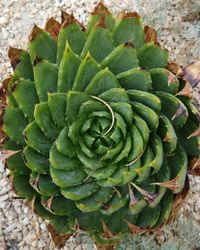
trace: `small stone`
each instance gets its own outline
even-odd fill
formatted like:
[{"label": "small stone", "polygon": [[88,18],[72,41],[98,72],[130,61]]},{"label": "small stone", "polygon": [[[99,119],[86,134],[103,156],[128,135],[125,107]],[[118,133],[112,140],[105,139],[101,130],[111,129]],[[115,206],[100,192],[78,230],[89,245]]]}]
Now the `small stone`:
[{"label": "small stone", "polygon": [[26,217],[23,221],[24,226],[25,225],[28,225],[29,223],[30,222],[28,217]]},{"label": "small stone", "polygon": [[1,16],[3,17],[0,17],[0,25],[3,25],[7,23],[7,18],[5,16]]}]

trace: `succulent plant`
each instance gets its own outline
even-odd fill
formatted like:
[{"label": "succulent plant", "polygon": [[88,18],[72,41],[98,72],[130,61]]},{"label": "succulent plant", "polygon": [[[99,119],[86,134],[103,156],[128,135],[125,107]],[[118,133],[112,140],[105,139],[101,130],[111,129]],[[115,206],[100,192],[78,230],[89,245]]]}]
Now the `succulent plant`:
[{"label": "succulent plant", "polygon": [[199,147],[200,141],[199,114],[192,102],[192,88],[199,82],[199,61],[183,69],[173,62],[168,62],[168,52],[159,45],[154,28],[143,26],[141,17],[136,13],[121,12],[115,19],[101,1],[91,15],[86,29],[74,17],[62,11],[62,23],[50,18],[47,22],[45,28],[41,29],[35,25],[29,37],[29,49],[25,50],[13,48],[9,48],[9,55],[14,72],[11,77],[3,81],[1,92],[1,144],[5,153],[5,165],[10,170],[12,186],[17,195],[27,200],[36,214],[48,220],[58,234],[69,235],[75,232],[88,232],[99,245],[113,245],[128,233],[144,233],[155,229],[168,222],[175,214],[188,189],[187,178],[188,167],[192,164],[195,168],[199,166]]}]

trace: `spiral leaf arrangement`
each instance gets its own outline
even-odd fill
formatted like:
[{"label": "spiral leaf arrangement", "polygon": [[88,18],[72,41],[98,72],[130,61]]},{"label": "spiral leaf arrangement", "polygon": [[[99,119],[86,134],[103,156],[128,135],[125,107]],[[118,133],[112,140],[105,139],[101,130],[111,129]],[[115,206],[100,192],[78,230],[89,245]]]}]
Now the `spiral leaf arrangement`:
[{"label": "spiral leaf arrangement", "polygon": [[10,170],[13,189],[17,195],[28,200],[35,213],[48,220],[58,234],[71,234],[79,230],[88,232],[98,244],[113,244],[129,232],[142,233],[159,227],[168,221],[172,214],[177,195],[181,193],[186,183],[188,160],[199,157],[200,132],[199,125],[199,115],[191,100],[193,86],[199,82],[198,62],[182,70],[176,63],[168,62],[168,52],[159,46],[155,30],[148,26],[144,27],[140,16],[136,13],[121,12],[115,19],[101,1],[92,13],[86,29],[73,16],[62,11],[62,24],[52,18],[47,21],[44,31],[35,25],[29,37],[29,51],[10,48],[9,55],[15,73],[8,79],[4,80],[1,90],[1,126],[2,144],[6,154],[6,165]]}]

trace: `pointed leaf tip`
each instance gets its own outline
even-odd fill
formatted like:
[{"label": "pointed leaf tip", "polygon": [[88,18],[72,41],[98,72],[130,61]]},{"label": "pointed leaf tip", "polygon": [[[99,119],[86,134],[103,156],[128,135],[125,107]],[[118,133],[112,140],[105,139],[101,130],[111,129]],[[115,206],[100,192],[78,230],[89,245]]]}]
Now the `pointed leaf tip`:
[{"label": "pointed leaf tip", "polygon": [[29,41],[31,42],[37,37],[39,33],[43,32],[44,31],[35,24],[34,25],[34,26],[29,36]]},{"label": "pointed leaf tip", "polygon": [[100,20],[95,24],[95,27],[102,27],[106,29],[107,27],[108,29],[108,27],[105,22],[105,16],[102,16]]},{"label": "pointed leaf tip", "polygon": [[61,22],[62,24],[67,20],[70,18],[71,14],[70,14],[66,12],[62,9],[61,10]]},{"label": "pointed leaf tip", "polygon": [[176,96],[185,96],[191,99],[193,98],[193,90],[190,84],[188,83],[190,82],[185,82],[185,85],[183,89],[176,94]]},{"label": "pointed leaf tip", "polygon": [[141,17],[137,12],[133,12],[121,11],[123,12],[119,13],[118,17],[119,19],[132,18],[141,18]]},{"label": "pointed leaf tip", "polygon": [[65,13],[64,16],[64,21],[62,22],[62,26],[61,27],[63,28],[67,26],[76,22],[78,22],[75,18],[72,12],[70,15],[68,13],[64,12],[61,13]]},{"label": "pointed leaf tip", "polygon": [[179,103],[178,106],[178,108],[176,112],[172,118],[171,117],[172,122],[175,118],[180,117],[186,114],[187,112],[187,111],[184,106]]},{"label": "pointed leaf tip", "polygon": [[114,236],[107,226],[103,220],[102,219],[103,233],[105,238],[109,239],[114,237]]},{"label": "pointed leaf tip", "polygon": [[199,83],[200,83],[200,59],[199,61],[195,61],[197,62],[192,63],[188,66],[183,69],[183,78],[188,81],[193,88]]},{"label": "pointed leaf tip", "polygon": [[148,43],[154,41],[152,42],[158,43],[157,36],[157,32],[151,27],[147,25],[144,27],[145,37],[145,43]]},{"label": "pointed leaf tip", "polygon": [[106,6],[105,7],[104,1],[100,1],[96,6],[91,14],[94,15],[99,15],[102,14],[100,15],[104,14],[102,15],[110,14],[110,12]]},{"label": "pointed leaf tip", "polygon": [[49,18],[45,25],[45,31],[47,31],[53,38],[57,38],[58,36],[61,25],[55,18],[51,17],[50,20]]},{"label": "pointed leaf tip", "polygon": [[189,138],[200,136],[200,127],[198,127],[192,134],[187,137],[187,139],[191,139]]},{"label": "pointed leaf tip", "polygon": [[155,199],[159,196],[159,193],[152,193],[145,190],[141,188],[132,182],[129,183],[137,190],[137,191],[141,193],[144,198],[149,204],[153,203]]},{"label": "pointed leaf tip", "polygon": [[167,69],[175,75],[181,77],[182,75],[182,70],[180,66],[181,65],[176,64],[178,63],[173,62],[169,62],[166,68]]},{"label": "pointed leaf tip", "polygon": [[8,55],[8,56],[11,62],[11,65],[13,69],[14,71],[16,67],[20,62],[20,56],[23,50],[21,49],[10,47],[9,46]]},{"label": "pointed leaf tip", "polygon": [[130,231],[133,235],[137,235],[142,234],[148,231],[147,229],[143,229],[127,221],[125,221],[127,224]]},{"label": "pointed leaf tip", "polygon": [[149,184],[151,185],[155,185],[163,187],[170,189],[173,193],[175,193],[179,192],[180,188],[178,181],[178,178],[177,177],[169,181],[163,182],[157,182]]},{"label": "pointed leaf tip", "polygon": [[46,201],[42,203],[42,204],[46,210],[53,214],[55,214],[51,207],[54,196],[52,194]]}]

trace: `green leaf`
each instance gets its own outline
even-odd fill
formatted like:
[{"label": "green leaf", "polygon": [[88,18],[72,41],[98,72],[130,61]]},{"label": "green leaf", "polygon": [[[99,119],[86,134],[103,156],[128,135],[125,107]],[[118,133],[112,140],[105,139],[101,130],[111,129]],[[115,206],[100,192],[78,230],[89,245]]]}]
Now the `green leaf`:
[{"label": "green leaf", "polygon": [[[92,176],[94,178],[98,180],[105,179],[112,175],[115,171],[117,167],[117,164],[112,164],[114,165],[107,163],[108,164],[104,163],[105,167],[100,167],[96,169],[94,170],[96,171],[89,169],[85,168],[85,172],[89,175],[87,176]],[[95,166],[95,168],[100,165],[97,164],[97,166]]]},{"label": "green leaf", "polygon": [[48,93],[48,103],[49,109],[50,111],[54,122],[58,127],[63,128],[66,124],[65,114],[66,112],[66,94],[64,93]]},{"label": "green leaf", "polygon": [[101,65],[103,68],[108,67],[110,71],[114,74],[118,74],[122,72],[127,71],[134,68],[138,67],[138,61],[137,56],[136,49],[131,46],[132,45],[121,44],[110,53],[101,63]]},{"label": "green leaf", "polygon": [[[156,181],[163,181],[161,182],[169,181],[170,179],[171,172],[168,164],[165,158],[163,162],[163,163],[160,169],[154,176]],[[161,200],[164,196],[168,188],[160,186],[158,190],[156,192],[157,194],[155,198],[150,202],[149,206],[153,208],[157,206],[161,201]]]},{"label": "green leaf", "polygon": [[23,155],[25,158],[26,165],[34,172],[40,173],[43,174],[48,174],[49,172],[49,162],[48,157],[45,156],[41,154],[29,147],[25,147],[23,150]]},{"label": "green leaf", "polygon": [[66,92],[71,89],[72,89],[74,80],[77,73],[78,68],[80,64],[80,60],[78,56],[72,51],[68,43],[67,43],[64,51],[62,59],[60,63],[58,74],[58,86],[57,88],[58,92]]},{"label": "green leaf", "polygon": [[87,87],[85,91],[88,94],[92,95],[97,96],[108,90],[109,90],[112,88],[119,88],[120,86],[115,76],[106,68],[107,69],[102,70],[95,75]]},{"label": "green leaf", "polygon": [[144,91],[148,91],[150,90],[152,86],[152,82],[151,78],[150,73],[142,69],[138,68],[135,68],[124,72],[117,75],[117,78],[121,86],[122,87],[126,89],[126,90],[133,89]]},{"label": "green leaf", "polygon": [[160,91],[156,91],[155,94],[156,95],[158,96],[161,101],[161,112],[168,117],[171,121],[173,126],[177,127],[181,127],[186,123],[188,116],[188,111],[186,107],[183,102],[176,97],[171,94]]},{"label": "green leaf", "polygon": [[23,175],[27,175],[31,172],[30,171],[27,167],[24,162],[24,160],[22,156],[22,152],[21,151],[13,155],[6,159],[6,161],[5,165],[10,171],[14,173],[18,173]]},{"label": "green leaf", "polygon": [[158,68],[164,68],[167,66],[168,60],[168,52],[165,50],[161,49],[161,47],[155,44],[153,43],[155,42],[151,42],[146,44],[137,51],[137,55],[139,60],[140,67],[147,68],[147,69]]},{"label": "green leaf", "polygon": [[129,41],[133,43],[134,47],[138,49],[139,48],[143,45],[145,41],[144,38],[144,29],[143,25],[142,20],[137,13],[126,13],[119,17],[119,20],[113,32],[113,36],[115,43],[116,46],[124,42],[128,42]]},{"label": "green leaf", "polygon": [[90,18],[87,25],[87,33],[89,34],[94,26],[102,19],[105,19],[105,23],[107,27],[111,30],[114,28],[115,24],[115,20],[110,12],[102,2],[99,2],[95,8],[95,9],[91,14]]},{"label": "green leaf", "polygon": [[62,188],[61,191],[62,195],[67,198],[71,200],[80,200],[87,197],[91,195],[98,190],[98,185],[94,182],[90,182],[92,183],[85,183],[81,185],[67,188]]},{"label": "green leaf", "polygon": [[138,216],[136,223],[136,225],[140,227],[141,228],[148,228],[148,227],[152,228],[157,222],[159,218],[161,211],[160,203],[158,206],[154,208],[148,207],[144,208]]},{"label": "green leaf", "polygon": [[50,223],[59,235],[73,234],[73,230],[71,230],[68,224],[68,217],[66,216],[57,216],[55,217],[51,219],[50,218]]},{"label": "green leaf", "polygon": [[[13,93],[13,95],[23,113],[24,113],[25,117],[28,117],[29,121],[32,121],[34,117],[33,116],[34,108],[35,104],[39,102],[35,86],[34,82],[28,80],[20,79],[19,80],[16,84]],[[24,98],[25,97],[27,98]]]},{"label": "green leaf", "polygon": [[51,177],[48,175],[44,175],[32,172],[30,176],[30,181],[29,181],[34,188],[35,186],[34,184],[36,184],[36,188],[35,188],[37,192],[39,192],[41,195],[46,196],[57,195],[59,193],[59,189],[52,181]]},{"label": "green leaf", "polygon": [[36,198],[34,198],[31,202],[32,207],[35,214],[41,217],[41,218],[49,220],[55,217],[55,215],[54,215],[48,211],[43,207],[39,198],[34,199]]},{"label": "green leaf", "polygon": [[[67,199],[64,197],[60,195],[61,196],[55,196],[47,197],[41,196],[41,202],[44,207],[47,207],[47,203],[49,206],[49,207],[53,214],[61,216],[64,215],[70,215],[76,208],[74,202],[71,200]],[[48,204],[49,202],[50,204]]]},{"label": "green leaf", "polygon": [[73,123],[77,118],[78,113],[81,105],[85,102],[91,99],[92,98],[88,95],[87,94],[75,91],[69,91],[67,94],[67,107],[66,111],[67,119],[70,123]]},{"label": "green leaf", "polygon": [[132,107],[129,103],[123,102],[120,102],[116,103],[109,103],[109,104],[115,113],[118,113],[124,120],[127,124],[127,125],[131,125],[133,120],[133,116]]},{"label": "green leaf", "polygon": [[21,197],[25,198],[30,199],[35,195],[37,194],[35,190],[33,189],[29,183],[29,176],[28,176],[21,174],[16,173],[13,175],[12,186],[12,187],[16,194]]},{"label": "green leaf", "polygon": [[137,128],[141,135],[143,139],[143,143],[144,147],[146,146],[149,140],[149,135],[150,131],[146,122],[139,116],[135,114],[134,113],[133,118],[134,118],[133,121],[134,124]]},{"label": "green leaf", "polygon": [[56,56],[57,50],[56,41],[46,32],[40,29],[36,26],[34,26],[30,39],[29,48],[31,60],[32,64],[34,64],[34,61],[38,59],[36,58],[43,59],[44,59],[52,63],[55,63],[56,61]]},{"label": "green leaf", "polygon": [[108,203],[105,204],[105,208],[104,206],[101,210],[103,214],[110,215],[115,212],[121,208],[125,206],[129,199],[129,196],[127,192],[127,186],[124,186],[118,190],[119,192],[120,193],[115,192],[111,199],[110,199]]},{"label": "green leaf", "polygon": [[8,85],[8,94],[7,99],[6,101],[8,106],[10,107],[17,108],[19,107],[12,93],[12,91],[17,80],[18,80],[17,76],[13,75],[11,78],[5,79],[6,83],[7,81],[9,82],[5,84]]},{"label": "green leaf", "polygon": [[24,116],[20,109],[7,107],[4,112],[3,117],[3,130],[11,139],[15,141],[19,144],[23,146],[25,145],[24,136],[23,137],[23,132],[25,128],[28,123],[27,119]]},{"label": "green leaf", "polygon": [[84,212],[92,212],[100,209],[100,207],[104,204],[109,201],[113,194],[113,190],[111,188],[103,187],[102,187],[90,196],[86,198],[79,201],[76,201],[75,203],[78,209],[79,209]]},{"label": "green leaf", "polygon": [[177,144],[177,136],[175,131],[172,125],[170,120],[164,115],[160,115],[160,120],[159,124],[158,133],[161,137],[162,141],[163,139],[163,144],[164,150],[167,154],[171,154],[175,149]]},{"label": "green leaf", "polygon": [[138,102],[131,102],[133,110],[143,119],[144,119],[146,123],[147,123],[150,130],[154,132],[156,131],[159,124],[158,116],[154,110],[145,105]]},{"label": "green leaf", "polygon": [[91,170],[91,171],[95,169],[98,164],[99,168],[102,167],[103,163],[104,162],[101,162],[99,157],[97,158],[91,158],[84,154],[80,148],[77,148],[76,150],[78,159],[82,162],[86,169],[87,168]]},{"label": "green leaf", "polygon": [[131,129],[130,127],[131,141],[131,149],[127,158],[128,163],[136,159],[137,159],[137,157],[141,156],[144,150],[144,145],[143,138],[136,126],[132,125]]},{"label": "green leaf", "polygon": [[124,90],[126,89],[118,88],[113,88],[104,92],[100,95],[98,96],[102,99],[107,102],[129,102],[129,98],[126,91]]},{"label": "green leaf", "polygon": [[163,224],[167,222],[170,216],[173,205],[174,196],[171,191],[167,190],[164,196],[161,201],[161,210],[160,215],[156,223],[153,227],[156,228]]},{"label": "green leaf", "polygon": [[130,210],[124,207],[114,213],[110,216],[107,222],[107,224],[112,233],[115,234],[129,233],[128,225],[127,222],[134,224],[136,221],[136,216],[130,212]]},{"label": "green leaf", "polygon": [[69,136],[68,137],[69,127],[67,126],[65,127],[64,127],[62,131],[60,133],[55,143],[56,143],[57,150],[70,158],[76,157],[76,150]]},{"label": "green leaf", "polygon": [[69,158],[65,155],[59,152],[57,149],[55,144],[54,143],[50,151],[50,155],[49,159],[52,167],[56,168],[57,169],[69,171],[67,170],[73,170],[82,165],[78,159],[74,158]]},{"label": "green leaf", "polygon": [[[117,114],[119,113],[114,113],[116,120],[116,128],[117,128],[116,130],[114,125],[114,129],[112,134],[111,132],[110,138],[117,144],[120,142],[121,136],[122,134],[125,140],[127,132],[127,126],[124,120],[121,115]],[[117,129],[119,128],[120,130]],[[121,129],[121,134],[120,132]]]},{"label": "green leaf", "polygon": [[200,136],[192,137],[189,138],[189,137],[192,133],[198,129],[198,127],[197,123],[193,121],[189,118],[185,124],[182,128],[176,131],[177,135],[178,135],[178,139],[180,143],[188,155],[193,156],[194,156],[198,157],[200,153],[199,144],[200,146]]},{"label": "green leaf", "polygon": [[50,110],[47,102],[41,102],[35,106],[34,115],[35,119],[37,124],[46,136],[48,138],[52,140],[55,140],[59,134],[60,130],[55,124],[52,118]]},{"label": "green leaf", "polygon": [[85,35],[77,21],[72,23],[64,25],[63,25],[59,31],[57,47],[57,64],[59,65],[63,57],[64,49],[65,51],[66,42],[68,42],[73,52],[79,55],[81,52],[85,42]]},{"label": "green leaf", "polygon": [[57,66],[48,62],[43,60],[43,61],[38,62],[33,68],[34,72],[35,83],[38,96],[40,101],[47,101],[48,97],[48,93],[55,92],[56,92],[57,86],[58,73],[58,69]]},{"label": "green leaf", "polygon": [[2,149],[7,150],[17,151],[22,149],[22,146],[21,145],[17,143],[13,140],[10,138],[6,138],[6,140],[4,140],[2,147]]},{"label": "green leaf", "polygon": [[80,92],[84,91],[94,76],[101,70],[101,66],[92,58],[89,52],[88,52],[85,57],[82,61],[78,69],[77,73],[75,77],[74,83],[72,89],[75,91],[80,91]]},{"label": "green leaf", "polygon": [[157,134],[152,134],[150,138],[150,146],[153,151],[153,155],[154,155],[153,159],[150,161],[144,161],[145,163],[145,165],[144,165],[140,168],[135,169],[135,171],[138,175],[138,177],[137,182],[140,183],[148,178],[152,168],[153,170],[153,174],[157,173],[160,169],[163,163],[163,149],[162,142],[160,138]]},{"label": "green leaf", "polygon": [[115,163],[115,164],[119,162],[123,159],[125,158],[126,159],[130,153],[132,145],[132,139],[130,133],[127,133],[127,136],[122,149],[120,153],[120,154],[115,157],[114,156],[113,163]]},{"label": "green leaf", "polygon": [[153,160],[154,156],[152,150],[149,146],[147,146],[144,152],[144,153],[141,158],[142,162],[143,167],[145,165],[147,165]]},{"label": "green leaf", "polygon": [[17,76],[17,78],[22,78],[32,80],[34,80],[33,71],[31,62],[30,55],[27,51],[23,50],[22,51],[20,54],[19,58],[19,62],[16,67],[15,70],[15,76]]},{"label": "green leaf", "polygon": [[91,115],[99,111],[108,111],[108,107],[101,102],[94,99],[95,100],[90,100],[83,103],[80,108],[79,111],[78,116],[78,120],[79,118],[83,118],[87,119],[87,116],[88,118],[91,113]]},{"label": "green leaf", "polygon": [[88,51],[89,51],[92,57],[98,62],[102,61],[114,48],[113,41],[110,30],[99,25],[98,26],[94,26],[91,30],[88,36],[82,51],[81,53],[81,57],[84,58],[86,55]]},{"label": "green leaf", "polygon": [[152,81],[152,87],[154,91],[160,91],[167,92],[172,94],[176,94],[178,90],[179,86],[179,82],[176,76],[172,73],[166,69],[160,68],[154,68],[156,69],[152,69],[149,71],[151,75]]},{"label": "green leaf", "polygon": [[167,161],[169,165],[171,173],[171,179],[174,179],[175,177],[175,184],[169,189],[171,189],[173,193],[177,193],[181,192],[184,186],[186,177],[188,164],[188,160],[187,155],[184,149],[178,144],[177,147],[174,152],[174,156],[173,154],[172,156],[167,158]]},{"label": "green leaf", "polygon": [[79,167],[73,170],[66,171],[53,168],[52,166],[50,169],[50,174],[52,178],[54,183],[58,186],[62,188],[75,186],[81,184],[82,182],[86,177],[86,175],[82,167],[79,166]]},{"label": "green leaf", "polygon": [[129,96],[130,100],[131,101],[138,102],[143,104],[154,110],[155,112],[159,112],[161,109],[161,104],[160,99],[156,96],[150,93],[138,90],[128,90],[127,92]]},{"label": "green leaf", "polygon": [[34,149],[35,150],[39,153],[44,154],[49,154],[50,149],[52,145],[52,144],[49,140],[43,133],[40,129],[36,122],[34,121],[28,125],[25,129],[24,131],[27,145]]},{"label": "green leaf", "polygon": [[92,212],[83,212],[77,209],[76,210],[73,215],[73,217],[70,217],[70,225],[73,229],[77,223],[81,229],[87,231],[93,232],[97,232],[102,231],[102,220],[106,219],[104,218],[106,217],[99,212],[100,211]]}]

